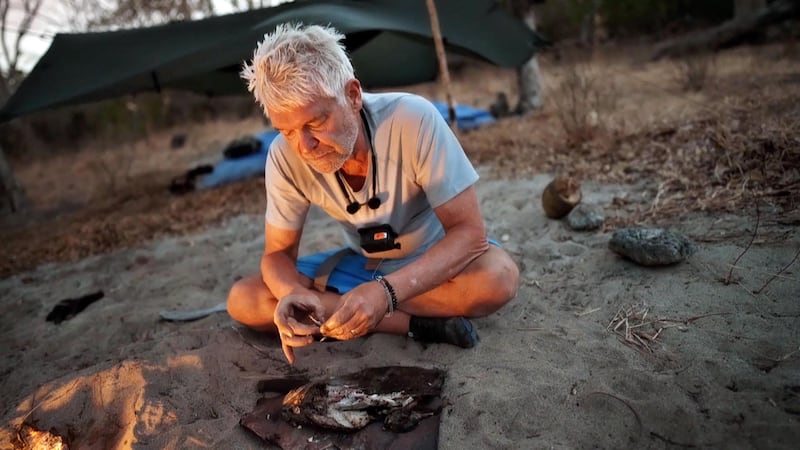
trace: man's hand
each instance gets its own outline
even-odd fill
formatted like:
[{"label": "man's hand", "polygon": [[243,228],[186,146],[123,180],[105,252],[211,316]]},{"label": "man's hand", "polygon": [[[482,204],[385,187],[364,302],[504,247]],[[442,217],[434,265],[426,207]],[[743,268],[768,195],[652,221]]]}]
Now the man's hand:
[{"label": "man's hand", "polygon": [[341,305],[327,321],[320,328],[321,334],[340,340],[347,340],[363,336],[373,330],[386,314],[387,310],[386,294],[380,283],[372,281],[358,286],[341,297]]},{"label": "man's hand", "polygon": [[325,309],[319,299],[312,291],[294,292],[280,299],[274,313],[274,322],[278,330],[282,345],[283,351],[289,363],[293,364],[295,360],[292,347],[300,347],[308,345],[314,342],[314,334],[320,331],[316,325],[300,322],[306,321],[309,315],[313,314],[316,320],[324,320]]}]

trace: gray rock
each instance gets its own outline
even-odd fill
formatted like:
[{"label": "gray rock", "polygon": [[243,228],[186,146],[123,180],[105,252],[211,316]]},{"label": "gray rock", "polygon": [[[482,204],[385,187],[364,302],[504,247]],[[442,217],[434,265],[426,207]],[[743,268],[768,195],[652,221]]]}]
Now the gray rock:
[{"label": "gray rock", "polygon": [[646,266],[655,266],[675,264],[682,261],[696,251],[695,245],[685,236],[679,233],[663,229],[649,228],[624,228],[614,232],[609,243],[609,248],[614,252],[639,264]]},{"label": "gray rock", "polygon": [[602,208],[596,205],[581,203],[574,208],[567,216],[566,221],[570,228],[577,231],[593,230],[601,227],[604,222],[605,218]]}]

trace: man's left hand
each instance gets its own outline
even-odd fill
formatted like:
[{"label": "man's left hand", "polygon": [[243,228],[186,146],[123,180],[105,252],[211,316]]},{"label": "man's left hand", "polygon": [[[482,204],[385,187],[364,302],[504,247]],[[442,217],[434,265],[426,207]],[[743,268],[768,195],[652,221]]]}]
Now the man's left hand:
[{"label": "man's left hand", "polygon": [[364,336],[376,327],[386,314],[387,310],[386,294],[380,283],[372,281],[358,286],[341,297],[341,305],[325,323],[320,328],[321,334],[340,340],[346,340]]}]

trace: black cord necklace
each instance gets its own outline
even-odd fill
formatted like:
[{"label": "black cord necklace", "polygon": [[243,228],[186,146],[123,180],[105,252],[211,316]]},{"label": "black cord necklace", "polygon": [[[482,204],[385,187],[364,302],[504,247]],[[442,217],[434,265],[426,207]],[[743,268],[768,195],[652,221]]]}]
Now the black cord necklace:
[{"label": "black cord necklace", "polygon": [[341,175],[341,169],[336,172],[335,176],[340,188],[350,203],[346,206],[346,211],[352,215],[359,211],[362,205],[366,205],[373,210],[379,208],[382,202],[377,195],[377,170],[376,156],[371,133],[364,111],[362,107],[360,114],[370,148],[372,168],[372,195],[366,203],[360,203],[356,200],[354,194],[352,198],[350,192],[345,186],[344,182]]}]

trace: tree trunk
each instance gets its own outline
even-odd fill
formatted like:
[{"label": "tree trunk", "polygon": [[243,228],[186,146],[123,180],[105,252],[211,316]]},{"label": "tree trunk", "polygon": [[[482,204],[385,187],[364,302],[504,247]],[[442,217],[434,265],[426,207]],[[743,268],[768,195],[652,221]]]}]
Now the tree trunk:
[{"label": "tree trunk", "polygon": [[734,0],[735,19],[741,19],[745,17],[752,16],[762,9],[766,7],[766,0]]},{"label": "tree trunk", "polygon": [[[543,106],[541,75],[536,55],[533,56],[517,70],[519,101],[515,112],[522,114],[539,109]],[[527,10],[524,15],[523,20],[532,30],[536,31],[536,24],[533,6],[528,6]]]},{"label": "tree trunk", "polygon": [[25,195],[23,190],[14,177],[11,167],[8,163],[2,148],[0,146],[0,193],[2,195],[0,211],[4,210],[8,207],[11,212],[18,212],[24,209],[26,201]]},{"label": "tree trunk", "polygon": [[703,50],[714,50],[738,43],[753,32],[758,31],[770,25],[784,21],[800,15],[800,0],[777,0],[757,11],[740,17],[737,9],[737,17],[714,28],[691,34],[687,36],[668,41],[656,47],[651,59],[656,60],[662,58],[689,54]]},{"label": "tree trunk", "polygon": [[439,71],[442,83],[445,91],[449,120],[451,129],[457,131],[457,123],[453,99],[451,92],[448,66],[439,24],[437,11],[435,5],[434,0],[426,0],[426,3],[430,17],[432,33],[436,50],[439,66]]},{"label": "tree trunk", "polygon": [[580,38],[582,45],[583,45],[593,51],[597,40],[597,18],[600,6],[600,0],[592,0],[588,10],[584,15],[582,20]]}]

